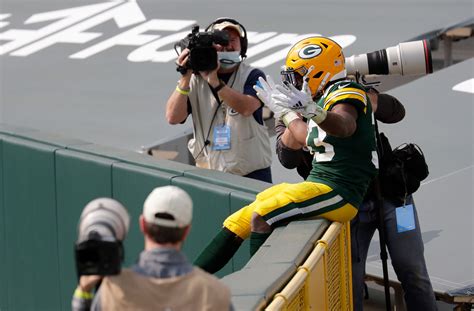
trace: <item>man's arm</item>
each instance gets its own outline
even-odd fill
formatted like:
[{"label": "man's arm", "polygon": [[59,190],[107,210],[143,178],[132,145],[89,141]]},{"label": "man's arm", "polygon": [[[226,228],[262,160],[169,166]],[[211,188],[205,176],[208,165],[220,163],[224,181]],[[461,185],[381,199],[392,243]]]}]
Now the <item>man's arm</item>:
[{"label": "man's arm", "polygon": [[[102,276],[94,275],[85,275],[80,277],[79,283],[73,295],[73,300],[72,298],[71,306],[73,311],[87,311],[91,310],[91,306],[93,305],[93,299],[96,303],[98,300],[98,292],[94,295],[93,291],[97,284],[102,280]],[[97,310],[97,303],[94,304],[95,308],[93,309]]]},{"label": "man's arm", "polygon": [[[261,102],[256,98],[250,95],[243,94],[237,91],[226,85],[224,85],[218,92],[220,99],[226,103],[230,107],[242,115],[247,117],[252,115],[261,105]],[[221,82],[217,75],[217,69],[210,72],[200,72],[200,74],[214,89],[218,87]]]},{"label": "man's arm", "polygon": [[306,122],[299,118],[293,120],[293,121],[289,123],[287,129],[282,133],[281,140],[284,144],[286,146],[292,149],[300,149],[306,145],[306,139],[308,132],[308,126]]},{"label": "man's arm", "polygon": [[296,141],[289,129],[287,129],[282,119],[276,119],[275,125],[276,137],[276,151],[278,159],[283,166],[288,169],[296,169],[299,175],[305,180],[311,171],[313,157],[308,150],[303,149],[304,144]]},{"label": "man's arm", "polygon": [[[376,99],[376,106],[374,110],[373,108],[375,118],[380,121],[384,123],[396,123],[402,120],[405,116],[405,109],[403,105],[394,97],[390,95],[386,94],[377,94]],[[372,103],[371,93],[368,93],[370,99]]]},{"label": "man's arm", "polygon": [[252,96],[240,93],[233,89],[227,86],[226,86],[219,91],[219,95],[223,101],[227,102],[227,105],[234,109],[234,110],[247,117],[252,115],[261,105],[261,102],[256,98]]},{"label": "man's arm", "polygon": [[[187,104],[188,98],[187,94],[190,90],[190,86],[189,86],[192,74],[192,71],[188,69],[186,73],[182,75],[175,90],[174,89],[168,100],[166,106],[166,115],[167,121],[171,124],[177,124],[181,123],[187,119],[188,113],[188,106]],[[188,60],[189,50],[185,48],[178,58],[177,63],[179,65],[184,66]]]},{"label": "man's arm", "polygon": [[[327,111],[325,119],[318,124],[322,129],[332,136],[339,137],[350,137],[355,131],[357,126],[356,122],[358,115],[356,108],[350,104],[338,103],[331,111]],[[299,118],[296,118],[287,126],[292,135],[287,134],[284,139],[285,133],[282,136],[282,141],[291,144],[306,144],[307,128],[307,124]]]},{"label": "man's arm", "polygon": [[327,112],[326,119],[318,125],[325,131],[332,136],[339,137],[348,137],[354,134],[357,127],[356,121],[358,116],[357,111],[355,107],[349,104],[339,103],[332,110]]}]

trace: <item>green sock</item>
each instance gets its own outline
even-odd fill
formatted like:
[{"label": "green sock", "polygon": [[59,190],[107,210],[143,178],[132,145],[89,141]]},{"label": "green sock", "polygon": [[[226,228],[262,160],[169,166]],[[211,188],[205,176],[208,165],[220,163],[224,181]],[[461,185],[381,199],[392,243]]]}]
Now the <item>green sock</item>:
[{"label": "green sock", "polygon": [[193,264],[199,267],[208,272],[213,274],[223,268],[236,252],[240,246],[242,244],[243,240],[231,231],[224,227],[201,253],[198,257]]},{"label": "green sock", "polygon": [[252,232],[251,231],[250,240],[250,255],[252,256],[257,252],[261,245],[265,244],[264,243],[271,234],[271,232],[264,233]]}]

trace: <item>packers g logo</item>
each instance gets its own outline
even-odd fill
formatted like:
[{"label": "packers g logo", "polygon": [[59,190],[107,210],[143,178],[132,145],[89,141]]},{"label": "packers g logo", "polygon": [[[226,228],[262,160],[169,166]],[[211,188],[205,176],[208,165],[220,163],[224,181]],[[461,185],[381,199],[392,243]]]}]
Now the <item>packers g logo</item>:
[{"label": "packers g logo", "polygon": [[227,112],[229,115],[230,116],[234,116],[240,114],[232,108],[229,107]]},{"label": "packers g logo", "polygon": [[322,53],[322,48],[318,45],[312,44],[306,46],[299,51],[298,54],[302,59],[308,59],[313,58],[317,56]]}]

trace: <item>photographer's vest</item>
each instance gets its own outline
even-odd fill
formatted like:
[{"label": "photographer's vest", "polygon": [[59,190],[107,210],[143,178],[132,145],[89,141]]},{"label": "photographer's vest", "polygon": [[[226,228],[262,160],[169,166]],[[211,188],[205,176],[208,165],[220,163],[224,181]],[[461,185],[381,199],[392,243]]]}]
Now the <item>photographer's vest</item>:
[{"label": "photographer's vest", "polygon": [[[271,165],[272,158],[269,135],[266,126],[259,124],[252,115],[245,117],[231,108],[223,101],[220,107],[214,96],[209,85],[202,77],[193,75],[190,84],[191,90],[189,98],[191,104],[194,132],[194,138],[189,141],[188,147],[196,162],[197,167],[208,168],[244,176],[256,170],[266,168]],[[245,83],[250,73],[254,68],[242,63],[230,78],[227,85],[238,92],[243,93]],[[230,128],[230,149],[224,150],[213,150],[214,144],[214,127],[226,125]],[[206,138],[211,143],[205,147]]]},{"label": "photographer's vest", "polygon": [[129,269],[123,269],[119,275],[105,277],[102,282],[100,289],[100,305],[102,310],[135,310],[178,311],[187,310],[192,311],[196,310],[221,311],[230,310],[230,291],[224,284],[219,282],[217,278],[195,267],[192,272],[182,276],[163,279],[143,276],[136,273]]}]

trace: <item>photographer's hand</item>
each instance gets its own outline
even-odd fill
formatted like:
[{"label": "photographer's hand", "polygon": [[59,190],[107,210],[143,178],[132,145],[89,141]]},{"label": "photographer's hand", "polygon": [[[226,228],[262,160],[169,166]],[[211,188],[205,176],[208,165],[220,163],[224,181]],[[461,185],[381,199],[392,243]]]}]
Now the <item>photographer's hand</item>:
[{"label": "photographer's hand", "polygon": [[89,293],[93,292],[92,291],[98,283],[102,280],[103,276],[97,275],[84,275],[80,277],[78,288],[79,287],[81,291]]},{"label": "photographer's hand", "polygon": [[[182,68],[186,68],[186,63],[187,63],[189,58],[190,50],[186,48],[187,49],[184,49],[178,57],[176,64],[177,66]],[[190,79],[192,72],[192,70],[188,68],[185,73],[181,72],[182,76],[187,78]]]},{"label": "photographer's hand", "polygon": [[220,80],[217,74],[219,68],[218,66],[215,70],[209,71],[200,71],[199,73],[202,78],[207,81],[208,84],[213,88],[215,88],[219,86],[220,82]]}]

